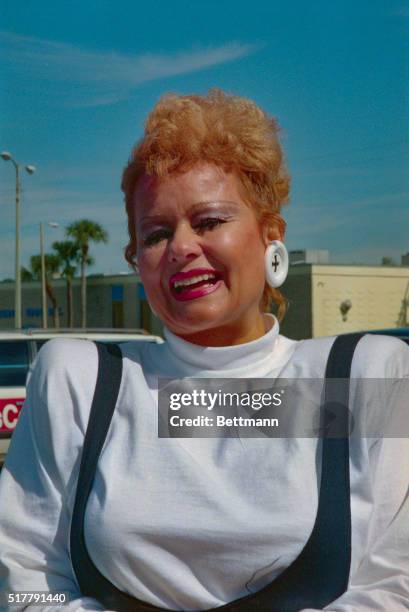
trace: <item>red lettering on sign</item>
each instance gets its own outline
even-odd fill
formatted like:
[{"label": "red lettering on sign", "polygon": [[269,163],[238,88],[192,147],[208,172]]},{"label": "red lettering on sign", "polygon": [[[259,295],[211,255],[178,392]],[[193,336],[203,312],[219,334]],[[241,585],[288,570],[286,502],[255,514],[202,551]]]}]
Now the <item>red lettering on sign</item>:
[{"label": "red lettering on sign", "polygon": [[12,433],[16,426],[19,414],[21,410],[24,400],[24,398],[0,398],[0,432],[8,432]]}]

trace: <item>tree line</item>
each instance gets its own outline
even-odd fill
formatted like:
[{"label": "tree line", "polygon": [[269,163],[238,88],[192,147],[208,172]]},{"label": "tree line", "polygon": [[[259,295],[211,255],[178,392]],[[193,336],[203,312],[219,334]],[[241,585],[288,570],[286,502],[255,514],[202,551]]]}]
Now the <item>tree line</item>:
[{"label": "tree line", "polygon": [[[54,327],[59,328],[59,311],[56,297],[49,279],[56,274],[66,279],[67,307],[68,327],[74,327],[74,315],[72,282],[79,265],[81,278],[81,327],[86,328],[87,291],[86,280],[86,271],[88,266],[93,265],[94,260],[89,253],[91,242],[99,243],[108,241],[108,232],[99,224],[86,218],[69,224],[65,230],[66,240],[52,242],[52,252],[45,254],[46,293],[53,306]],[[31,256],[29,268],[21,267],[21,281],[41,281],[41,254]]]}]

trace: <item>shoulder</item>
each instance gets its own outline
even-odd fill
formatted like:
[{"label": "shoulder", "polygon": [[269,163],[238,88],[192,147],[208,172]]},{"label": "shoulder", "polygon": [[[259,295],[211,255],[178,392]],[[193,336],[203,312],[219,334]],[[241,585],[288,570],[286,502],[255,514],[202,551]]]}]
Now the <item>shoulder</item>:
[{"label": "shoulder", "polygon": [[30,404],[35,412],[37,418],[42,413],[45,418],[63,423],[67,420],[73,421],[81,430],[85,430],[91,404],[95,388],[98,370],[98,352],[95,343],[91,341],[78,339],[58,338],[49,341],[41,348],[33,365],[28,379],[26,403]]},{"label": "shoulder", "polygon": [[[409,376],[409,346],[399,339],[389,336],[365,334],[357,344],[352,361],[351,378],[397,378]],[[294,345],[291,359],[292,365],[304,375],[320,378],[323,374],[331,348],[337,336],[308,339],[299,341]]]},{"label": "shoulder", "polygon": [[76,338],[53,338],[45,343],[39,352],[36,361],[46,366],[60,365],[63,363],[69,363],[70,357],[75,356],[80,359],[85,359],[93,353],[96,355],[96,346],[93,341]]},{"label": "shoulder", "polygon": [[74,375],[90,375],[95,368],[96,371],[98,364],[98,357],[96,344],[91,341],[79,339],[59,338],[55,338],[48,341],[40,350],[30,370],[29,383],[33,375],[37,378],[50,380],[53,378],[59,378]]},{"label": "shoulder", "polygon": [[78,459],[87,425],[98,372],[98,355],[96,345],[90,341],[75,339],[59,338],[48,341],[40,350],[34,362],[28,381],[26,399],[13,436],[11,446],[7,456],[9,466],[18,464],[22,457],[31,457],[64,480],[69,479],[73,466]]},{"label": "shoulder", "polygon": [[358,378],[399,378],[409,376],[409,346],[400,339],[390,336],[367,334],[358,342],[352,364],[351,376]]}]

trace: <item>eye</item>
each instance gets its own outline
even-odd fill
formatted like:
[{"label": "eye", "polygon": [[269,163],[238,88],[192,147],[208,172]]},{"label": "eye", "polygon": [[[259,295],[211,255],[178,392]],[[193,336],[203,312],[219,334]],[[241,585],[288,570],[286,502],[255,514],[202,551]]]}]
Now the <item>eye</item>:
[{"label": "eye", "polygon": [[199,233],[206,230],[211,230],[220,225],[226,222],[225,219],[214,217],[211,217],[200,220],[195,227],[195,228]]},{"label": "eye", "polygon": [[172,232],[168,229],[158,229],[160,230],[156,230],[144,238],[143,239],[143,245],[147,247],[153,246],[157,244],[161,241],[170,237]]}]

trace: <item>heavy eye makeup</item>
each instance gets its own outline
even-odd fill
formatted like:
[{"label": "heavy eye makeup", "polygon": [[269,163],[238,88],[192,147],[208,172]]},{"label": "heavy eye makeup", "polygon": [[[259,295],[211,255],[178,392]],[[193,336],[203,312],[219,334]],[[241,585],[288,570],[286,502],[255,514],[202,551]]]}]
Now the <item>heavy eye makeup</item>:
[{"label": "heavy eye makeup", "polygon": [[[211,231],[219,227],[223,224],[229,221],[231,217],[214,215],[212,216],[206,216],[192,221],[192,228],[200,235],[207,231]],[[166,240],[172,236],[173,231],[170,226],[164,226],[153,230],[152,231],[146,230],[142,233],[142,245],[145,247],[150,247],[159,244],[162,240]]]}]

